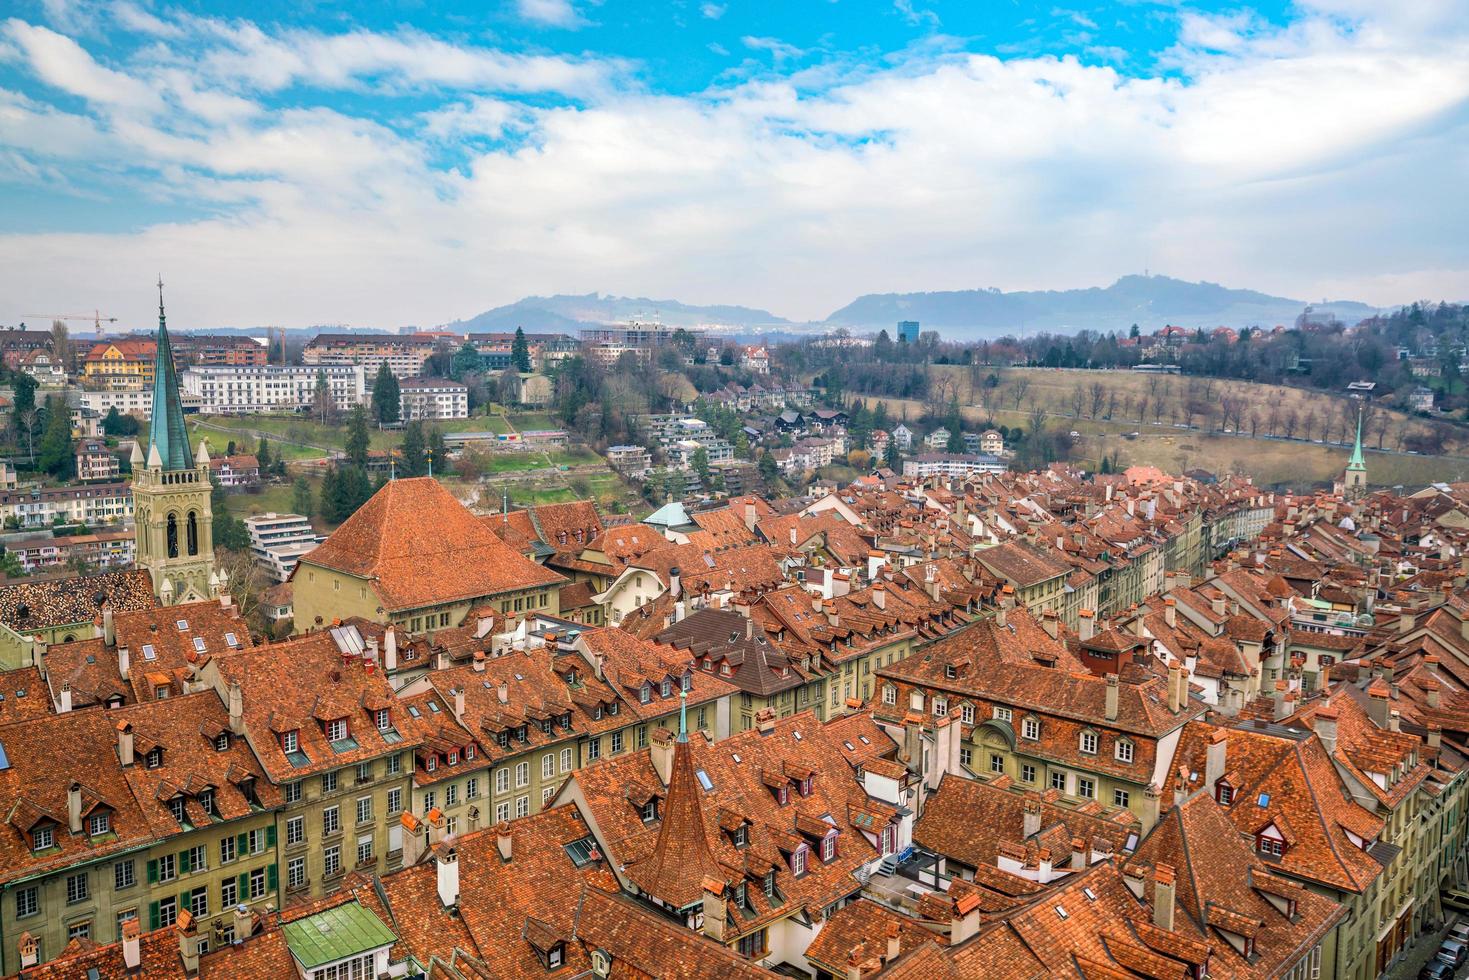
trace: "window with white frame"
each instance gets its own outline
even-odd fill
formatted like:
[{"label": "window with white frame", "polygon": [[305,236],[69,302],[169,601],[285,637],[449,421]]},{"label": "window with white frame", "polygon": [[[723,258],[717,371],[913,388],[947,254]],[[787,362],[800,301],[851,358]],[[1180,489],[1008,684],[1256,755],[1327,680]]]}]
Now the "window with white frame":
[{"label": "window with white frame", "polygon": [[1012,721],[1012,709],[1001,706],[997,706],[992,709],[992,717],[996,720],[1008,722]]},{"label": "window with white frame", "polygon": [[1119,762],[1130,763],[1134,760],[1134,747],[1132,742],[1125,739],[1121,739],[1116,742],[1114,750],[1115,757]]},{"label": "window with white frame", "polygon": [[1032,717],[1028,717],[1022,720],[1022,737],[1028,740],[1039,740],[1040,736],[1040,724],[1039,720]]},{"label": "window with white frame", "polygon": [[1085,754],[1096,755],[1098,746],[1098,735],[1094,732],[1088,731],[1084,731],[1080,734],[1079,741],[1079,747],[1081,752]]}]

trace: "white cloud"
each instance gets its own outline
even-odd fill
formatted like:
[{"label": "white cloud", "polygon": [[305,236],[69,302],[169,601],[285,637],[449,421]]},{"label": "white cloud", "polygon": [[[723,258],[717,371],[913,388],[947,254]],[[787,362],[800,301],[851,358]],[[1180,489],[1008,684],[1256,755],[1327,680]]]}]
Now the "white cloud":
[{"label": "white cloud", "polygon": [[700,7],[701,15],[708,19],[715,20],[720,19],[727,10],[727,5],[710,2],[705,2]]},{"label": "white cloud", "polygon": [[[807,53],[773,37],[744,37],[747,50],[771,54],[776,67],[687,98],[650,95],[629,82],[633,69],[609,59],[514,54],[416,33],[268,31],[248,22],[166,19],[188,33],[192,61],[147,47],[129,61],[102,63],[98,48],[13,19],[0,33],[12,65],[87,105],[0,90],[0,174],[29,186],[47,186],[118,160],[137,170],[132,187],[220,215],[121,234],[0,234],[0,323],[49,303],[104,303],[146,324],[152,275],[164,268],[181,324],[441,323],[526,294],[602,290],[764,306],[791,317],[821,317],[861,292],[975,287],[1052,288],[1103,282],[1143,267],[1307,298],[1341,295],[1381,304],[1422,296],[1469,297],[1468,204],[1453,193],[1466,163],[1466,137],[1455,113],[1469,96],[1469,45],[1462,20],[1438,20],[1425,29],[1334,5],[1284,28],[1218,18],[1184,27],[1172,58],[1183,77],[1139,78],[1074,58],[977,56],[921,45],[879,66],[826,61],[797,73],[780,68]],[[402,91],[414,93],[413,111],[352,114]],[[273,108],[271,94],[289,89],[292,109]],[[572,95],[576,105],[535,97],[526,92]]]},{"label": "white cloud", "polygon": [[916,7],[913,0],[894,0],[894,7],[909,24],[916,26],[938,27],[941,23],[937,13],[932,10]]},{"label": "white cloud", "polygon": [[583,26],[586,22],[569,0],[517,0],[517,8],[521,17],[527,20],[546,25],[563,28],[574,28]]}]

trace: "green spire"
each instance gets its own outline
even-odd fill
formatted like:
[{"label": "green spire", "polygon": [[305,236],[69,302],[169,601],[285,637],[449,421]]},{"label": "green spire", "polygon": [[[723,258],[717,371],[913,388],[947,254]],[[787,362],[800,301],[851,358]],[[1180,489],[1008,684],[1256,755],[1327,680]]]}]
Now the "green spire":
[{"label": "green spire", "polygon": [[686,719],[687,690],[680,690],[680,704],[679,725],[678,742],[688,742]]},{"label": "green spire", "polygon": [[1360,407],[1359,409],[1354,449],[1347,468],[1350,470],[1365,471],[1362,444],[1362,413]]},{"label": "green spire", "polygon": [[152,414],[150,427],[148,460],[151,464],[155,447],[165,471],[189,470],[194,466],[184,420],[177,375],[166,325],[163,298],[163,284],[160,277],[158,284],[160,301],[154,372]]}]

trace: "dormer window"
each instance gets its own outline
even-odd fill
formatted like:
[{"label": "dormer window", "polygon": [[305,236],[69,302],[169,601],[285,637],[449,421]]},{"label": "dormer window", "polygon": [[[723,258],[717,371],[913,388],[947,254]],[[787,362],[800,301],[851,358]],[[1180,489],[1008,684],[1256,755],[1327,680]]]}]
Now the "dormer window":
[{"label": "dormer window", "polygon": [[528,725],[522,724],[516,728],[516,737],[519,742],[528,742]]},{"label": "dormer window", "polygon": [[593,707],[593,716],[594,720],[600,720],[603,715],[603,705],[599,703]]},{"label": "dormer window", "polygon": [[88,834],[93,837],[105,834],[110,831],[110,813],[104,811],[91,814],[88,821]]},{"label": "dormer window", "polygon": [[1080,734],[1079,741],[1079,749],[1081,753],[1089,755],[1096,755],[1098,748],[1098,735],[1094,732],[1088,731],[1084,731]]},{"label": "dormer window", "polygon": [[1216,784],[1215,794],[1217,802],[1223,806],[1227,806],[1231,805],[1234,797],[1234,792],[1233,788],[1221,779]]},{"label": "dormer window", "polygon": [[554,724],[554,720],[551,718],[540,719],[539,726],[543,733],[550,734],[553,732]]},{"label": "dormer window", "polygon": [[32,850],[39,851],[47,849],[54,846],[54,828],[50,826],[34,828],[31,833]]},{"label": "dormer window", "polygon": [[813,784],[813,777],[808,776],[800,780],[799,785],[799,792],[802,797],[807,797],[811,795]]},{"label": "dormer window", "polygon": [[670,680],[666,678],[660,683],[660,697],[667,698],[671,696],[672,692],[672,686]]},{"label": "dormer window", "polygon": [[464,753],[466,760],[473,760],[476,756],[476,746],[472,743],[465,747]]},{"label": "dormer window", "polygon": [[748,833],[745,824],[741,824],[734,829],[731,836],[733,845],[737,848],[741,848],[745,847],[748,841]]},{"label": "dormer window", "polygon": [[742,908],[746,906],[747,902],[747,892],[746,883],[742,881],[736,887],[734,893],[734,900],[737,906]]},{"label": "dormer window", "polygon": [[1022,720],[1022,737],[1028,740],[1037,741],[1040,737],[1040,721],[1032,717],[1028,717]]},{"label": "dormer window", "polygon": [[617,701],[609,702],[608,709],[608,714],[614,716],[618,714],[619,704]]},{"label": "dormer window", "polygon": [[792,874],[797,877],[803,876],[807,869],[808,846],[803,843],[792,852],[790,860],[790,866]]},{"label": "dormer window", "polygon": [[935,698],[933,702],[932,709],[935,717],[945,717],[947,714],[947,701],[943,698]]},{"label": "dormer window", "polygon": [[562,714],[560,718],[560,723],[563,728],[570,729],[572,725],[572,715],[569,711]]},{"label": "dormer window", "polygon": [[431,754],[427,757],[425,769],[429,772],[437,771],[438,759],[437,754]]},{"label": "dormer window", "polygon": [[334,743],[344,741],[348,736],[348,721],[344,718],[331,720],[326,723],[325,733],[328,741]]},{"label": "dormer window", "polygon": [[185,799],[181,796],[176,796],[168,800],[167,804],[175,821],[181,824],[185,822],[186,816]]},{"label": "dormer window", "polygon": [[687,672],[680,678],[680,686],[681,690],[687,692],[692,690],[692,672]]},{"label": "dormer window", "polygon": [[731,676],[731,669],[730,665],[726,660],[720,664],[720,674],[723,676]]},{"label": "dormer window", "polygon": [[376,727],[380,732],[391,730],[391,717],[389,709],[377,709],[374,713],[374,719]]},{"label": "dormer window", "polygon": [[944,669],[945,671],[945,677],[948,679],[957,679],[957,667],[952,664],[947,664]]},{"label": "dormer window", "polygon": [[645,704],[649,703],[651,700],[651,686],[646,683],[641,686],[639,693],[639,697],[640,703]]},{"label": "dormer window", "polygon": [[459,754],[457,750],[452,750],[448,753],[447,764],[452,766],[457,764],[459,760]]},{"label": "dormer window", "polygon": [[154,747],[147,752],[144,758],[145,768],[150,769],[160,768],[163,760],[163,751],[161,747]]},{"label": "dormer window", "polygon": [[288,755],[299,751],[299,736],[296,730],[281,733],[280,737],[282,752]]},{"label": "dormer window", "polygon": [[837,832],[834,828],[822,838],[821,850],[822,862],[829,863],[834,860],[837,854]]},{"label": "dormer window", "polygon": [[507,729],[497,733],[496,737],[498,745],[502,748],[508,748],[510,744],[510,731]]},{"label": "dormer window", "polygon": [[554,970],[562,966],[564,959],[564,945],[558,942],[547,951],[547,969]]},{"label": "dormer window", "polygon": [[217,752],[225,752],[229,750],[230,746],[230,738],[229,733],[223,732],[216,736],[214,740],[214,747]]},{"label": "dormer window", "polygon": [[713,672],[714,668],[714,664],[712,658],[705,658],[702,662],[703,669],[707,672]]},{"label": "dormer window", "polygon": [[206,814],[213,816],[215,812],[214,797],[214,791],[207,789],[200,792],[197,798],[200,806]]},{"label": "dormer window", "polygon": [[777,791],[777,800],[779,805],[783,806],[788,803],[789,795],[789,789],[785,786],[781,786]]},{"label": "dormer window", "polygon": [[657,797],[653,797],[643,805],[641,814],[643,822],[647,823],[658,819],[658,801]]},{"label": "dormer window", "polygon": [[1125,763],[1131,763],[1134,759],[1134,747],[1132,742],[1126,739],[1121,739],[1114,745],[1114,754],[1117,761]]}]

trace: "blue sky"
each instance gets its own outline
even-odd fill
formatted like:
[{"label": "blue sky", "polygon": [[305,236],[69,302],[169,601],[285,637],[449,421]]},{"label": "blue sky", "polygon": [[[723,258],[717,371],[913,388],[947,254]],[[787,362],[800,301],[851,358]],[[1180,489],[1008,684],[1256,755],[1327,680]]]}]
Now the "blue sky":
[{"label": "blue sky", "polygon": [[786,0],[782,2],[513,0],[496,3],[155,3],[142,0],[20,0],[0,16],[0,324],[32,309],[109,308],[128,322],[147,322],[148,284],[160,269],[186,325],[436,324],[532,293],[597,291],[760,306],[793,318],[818,318],[862,292],[986,287],[1057,288],[1097,284],[1143,269],[1308,298],[1337,297],[1386,304],[1422,297],[1469,298],[1463,174],[1469,171],[1469,14],[1458,0],[1385,5],[1363,0],[1311,0],[1294,4],[927,2],[923,0]]}]

